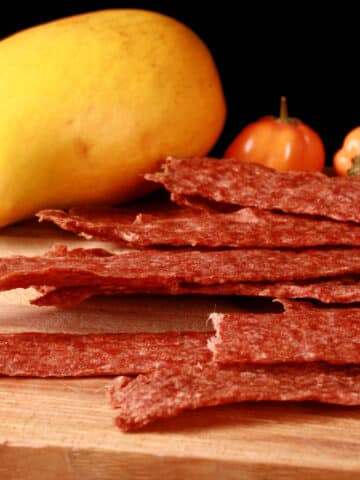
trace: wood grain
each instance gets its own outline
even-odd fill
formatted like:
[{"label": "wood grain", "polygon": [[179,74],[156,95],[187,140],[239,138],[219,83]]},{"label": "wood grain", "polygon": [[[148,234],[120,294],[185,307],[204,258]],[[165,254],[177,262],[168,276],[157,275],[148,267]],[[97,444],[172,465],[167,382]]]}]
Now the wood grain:
[{"label": "wood grain", "polygon": [[[141,432],[130,434],[121,433],[114,426],[114,412],[108,405],[105,392],[111,379],[105,378],[66,380],[10,379],[0,377],[0,480],[10,480],[141,479],[240,479],[244,480],[293,479],[358,479],[360,475],[360,409],[335,407],[310,403],[283,405],[273,403],[233,405],[184,413],[177,418],[158,423]],[[206,318],[209,310],[247,308],[240,299],[156,298],[99,299],[70,311],[43,310],[25,305],[34,292],[17,291],[0,295],[0,331],[41,330],[51,328],[55,331],[121,331],[179,329],[207,329]],[[31,223],[4,230],[0,237],[0,255],[38,253],[48,248],[56,240],[78,245],[80,241],[47,226],[39,226]],[[10,303],[20,305],[16,315]]]}]

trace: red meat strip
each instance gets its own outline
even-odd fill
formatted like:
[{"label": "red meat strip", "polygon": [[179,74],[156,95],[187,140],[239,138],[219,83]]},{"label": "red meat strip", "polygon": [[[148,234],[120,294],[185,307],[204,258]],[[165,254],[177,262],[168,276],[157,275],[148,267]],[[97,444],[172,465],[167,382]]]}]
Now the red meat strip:
[{"label": "red meat strip", "polygon": [[101,240],[125,243],[135,247],[170,246],[243,247],[272,248],[292,248],[328,245],[339,245],[360,246],[360,226],[355,224],[302,216],[281,214],[252,208],[245,208],[232,213],[210,213],[202,210],[173,208],[164,207],[149,213],[134,214],[131,219],[127,208],[72,208],[68,213],[61,210],[42,210],[37,215],[40,220],[51,221],[62,228],[89,238],[95,237]]},{"label": "red meat strip", "polygon": [[265,314],[231,313],[227,314],[215,313],[209,315],[216,330],[216,335],[209,340],[208,346],[214,354],[214,361],[222,363],[239,363],[268,364],[292,362],[305,362],[324,361],[334,364],[360,363],[360,308],[317,308],[309,305],[307,309],[302,308],[298,310],[294,307],[280,314]]},{"label": "red meat strip", "polygon": [[205,362],[211,359],[211,354],[207,347],[208,333],[186,332],[188,333],[173,332],[146,334],[148,333],[92,334],[83,335],[52,333],[32,333],[0,334],[0,375],[17,376],[48,377],[72,377],[106,375],[124,375],[150,372],[159,367],[165,365],[170,366],[179,364]]},{"label": "red meat strip", "polygon": [[252,282],[244,283],[226,283],[207,286],[197,285],[173,285],[168,288],[148,288],[144,287],[130,288],[126,286],[108,287],[95,286],[50,288],[40,290],[45,294],[31,301],[34,305],[43,306],[72,307],[79,304],[95,295],[127,295],[131,294],[176,295],[196,294],[201,295],[234,295],[291,298],[306,298],[318,300],[324,303],[347,303],[360,302],[360,276],[355,276],[331,278],[324,280],[312,280],[311,283],[303,281],[265,283]]},{"label": "red meat strip", "polygon": [[50,250],[46,252],[44,256],[53,258],[60,257],[66,257],[83,258],[87,259],[93,257],[109,257],[116,256],[116,253],[110,251],[104,248],[94,248],[86,249],[81,247],[79,248],[69,249],[67,245],[58,243],[55,243]]},{"label": "red meat strip", "polygon": [[139,429],[156,420],[175,416],[185,410],[236,402],[255,401],[303,401],[307,400],[344,405],[360,405],[360,366],[333,366],[319,363],[274,365],[268,366],[241,365],[237,366],[220,366],[213,362],[196,366],[179,366],[168,369],[161,368],[147,375],[139,375],[134,381],[121,377],[112,386],[109,392],[112,405],[118,409],[116,422],[119,428],[125,431]]},{"label": "red meat strip", "polygon": [[60,308],[68,308],[77,306],[93,296],[97,296],[129,294],[125,292],[119,287],[119,291],[113,290],[104,290],[99,287],[62,287],[58,288],[52,287],[38,287],[37,289],[42,295],[39,297],[35,298],[30,301],[31,305],[44,306],[52,306]]},{"label": "red meat strip", "polygon": [[167,197],[160,196],[155,198],[151,197],[141,201],[134,202],[118,208],[104,207],[80,207],[72,208],[67,212],[55,209],[42,210],[36,214],[40,221],[51,221],[63,229],[79,234],[87,238],[95,237],[105,241],[127,242],[127,234],[128,230],[132,225],[140,212],[151,217],[156,214],[157,219],[165,218],[177,218],[181,217],[183,211],[187,211],[170,202]]},{"label": "red meat strip", "polygon": [[172,194],[171,198],[178,203],[199,206],[204,203],[208,205],[219,204],[254,207],[269,210],[279,210],[290,213],[323,216],[343,221],[360,222],[360,178],[354,177],[328,177],[321,173],[299,172],[288,172],[280,173],[264,166],[250,163],[240,162],[234,159],[194,158],[179,158],[169,157],[163,167],[163,171],[146,175],[147,179],[164,185]]},{"label": "red meat strip", "polygon": [[62,256],[52,256],[46,255],[34,257],[17,256],[0,259],[0,290],[5,290],[35,286],[100,286],[104,289],[118,287],[125,287],[129,290],[140,289],[150,291],[162,288],[171,291],[172,287],[192,285],[216,285],[230,283],[298,280],[325,277],[331,277],[360,272],[360,248],[331,248],[327,249],[287,250],[245,249],[212,251],[190,250],[163,251],[155,250],[128,251],[117,255],[105,256],[92,255],[90,250],[78,249],[78,255],[67,254],[65,250]]}]

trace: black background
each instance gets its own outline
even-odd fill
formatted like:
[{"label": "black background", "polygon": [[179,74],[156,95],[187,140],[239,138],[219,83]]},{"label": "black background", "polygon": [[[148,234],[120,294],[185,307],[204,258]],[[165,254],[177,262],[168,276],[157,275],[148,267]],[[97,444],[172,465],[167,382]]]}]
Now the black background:
[{"label": "black background", "polygon": [[224,131],[213,153],[219,156],[238,131],[246,124],[266,114],[277,114],[280,95],[286,95],[288,99],[289,113],[300,118],[319,133],[325,144],[327,155],[327,163],[331,164],[333,154],[339,148],[346,133],[360,123],[360,27],[357,23],[357,12],[344,3],[324,6],[316,3],[292,2],[266,2],[265,6],[259,2],[227,1],[205,2],[195,1],[134,1],[96,1],[50,2],[41,4],[34,1],[26,4],[13,3],[0,13],[0,33],[3,37],[24,28],[53,19],[78,13],[106,8],[118,8],[127,7],[152,9],[170,15],[186,23],[207,43],[215,58],[223,83],[228,106],[228,117]]}]

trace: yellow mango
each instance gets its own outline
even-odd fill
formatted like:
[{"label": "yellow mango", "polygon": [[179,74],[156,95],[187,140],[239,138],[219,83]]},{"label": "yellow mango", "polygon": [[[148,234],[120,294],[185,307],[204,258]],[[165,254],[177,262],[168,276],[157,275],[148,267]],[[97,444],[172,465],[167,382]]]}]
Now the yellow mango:
[{"label": "yellow mango", "polygon": [[123,202],[142,195],[154,187],[143,180],[144,173],[154,171],[167,155],[203,155],[209,152],[221,135],[226,115],[226,107],[221,83],[215,63],[206,45],[190,28],[170,17],[150,11],[133,9],[117,9],[92,12],[65,18],[27,29],[2,40],[0,46],[0,227],[28,217],[40,209],[54,207],[64,208],[75,205]]}]

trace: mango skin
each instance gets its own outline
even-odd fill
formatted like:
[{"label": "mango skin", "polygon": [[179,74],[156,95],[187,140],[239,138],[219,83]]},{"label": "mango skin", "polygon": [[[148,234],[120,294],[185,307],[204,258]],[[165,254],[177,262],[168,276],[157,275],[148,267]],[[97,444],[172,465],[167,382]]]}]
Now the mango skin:
[{"label": "mango skin", "polygon": [[199,37],[186,26],[167,16],[149,11],[133,9],[118,9],[92,12],[58,20],[19,32],[0,41],[0,227],[30,217],[40,209],[53,207],[64,208],[75,205],[119,203],[138,197],[155,187],[143,179],[144,173],[154,171],[167,155],[191,156],[208,154],[222,132],[226,116],[226,106],[221,83],[215,63],[208,49]]}]

